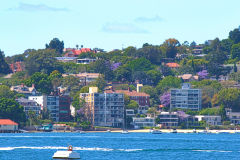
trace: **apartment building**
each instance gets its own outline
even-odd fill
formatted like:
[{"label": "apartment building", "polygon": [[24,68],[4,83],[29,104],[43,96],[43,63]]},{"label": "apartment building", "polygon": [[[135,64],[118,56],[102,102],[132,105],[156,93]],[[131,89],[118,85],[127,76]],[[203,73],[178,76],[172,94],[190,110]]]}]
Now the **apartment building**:
[{"label": "apartment building", "polygon": [[86,104],[85,113],[86,116],[93,126],[97,126],[116,127],[122,127],[124,120],[124,95],[121,93],[97,93],[99,88],[95,87],[90,87],[89,89],[89,93],[80,93],[80,98],[85,99]]},{"label": "apartment building", "polygon": [[193,89],[189,83],[184,83],[181,89],[171,89],[170,108],[172,109],[174,108],[189,109],[196,111],[202,110],[201,109],[202,103],[202,94],[201,89]]}]

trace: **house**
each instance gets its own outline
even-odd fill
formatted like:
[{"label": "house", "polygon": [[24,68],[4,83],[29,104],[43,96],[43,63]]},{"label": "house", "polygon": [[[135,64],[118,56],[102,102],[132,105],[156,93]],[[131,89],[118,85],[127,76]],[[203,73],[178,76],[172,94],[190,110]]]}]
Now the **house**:
[{"label": "house", "polygon": [[89,93],[80,93],[80,98],[84,99],[86,103],[85,114],[87,118],[91,123],[94,126],[117,127],[119,127],[118,128],[123,126],[124,118],[124,95],[121,93],[97,93],[99,88],[95,87],[89,87]]},{"label": "house", "polygon": [[199,76],[195,75],[197,76],[193,76],[192,74],[184,74],[177,77],[180,78],[185,82],[188,82],[195,81],[199,79]]},{"label": "house", "polygon": [[26,97],[31,96],[35,96],[39,94],[39,92],[37,92],[37,91],[34,84],[33,83],[31,87],[28,87],[23,84],[20,85],[14,86],[13,86],[9,89],[12,91],[14,91],[21,94],[25,95]]},{"label": "house", "polygon": [[10,132],[14,132],[18,131],[18,123],[15,122],[9,119],[0,119],[0,133]]},{"label": "house", "polygon": [[171,68],[179,68],[181,66],[177,63],[172,62],[170,63],[166,63],[166,67],[167,66]]},{"label": "house", "polygon": [[78,49],[68,49],[64,51],[68,52],[63,56],[66,57],[77,57],[82,53],[87,53],[88,52],[95,53],[95,51],[94,51],[89,48],[82,48]]},{"label": "house", "polygon": [[18,72],[24,71],[25,70],[25,66],[23,62],[19,61],[11,64],[10,63],[10,68],[13,73]]},{"label": "house", "polygon": [[228,117],[232,124],[236,125],[240,125],[240,112],[232,112],[232,109],[226,109],[226,116]]},{"label": "house", "polygon": [[62,76],[64,77],[69,76],[73,76],[79,78],[80,83],[83,85],[87,85],[92,82],[94,81],[102,75],[98,73],[80,73],[78,74],[63,74]]},{"label": "house", "polygon": [[59,96],[51,96],[43,95],[41,96],[29,96],[28,98],[29,100],[33,100],[37,102],[38,104],[42,106],[43,110],[46,109],[49,111],[50,117],[53,121],[58,122],[59,122]]},{"label": "house", "polygon": [[66,63],[67,62],[72,62],[76,63],[77,57],[54,57],[58,60],[57,61]]},{"label": "house", "polygon": [[15,100],[17,101],[17,102],[24,107],[24,111],[26,115],[27,119],[29,117],[29,113],[30,111],[32,112],[37,116],[39,116],[41,112],[42,108],[41,105],[39,105],[36,101],[27,99],[22,97]]},{"label": "house", "polygon": [[126,115],[127,117],[131,117],[135,116],[135,114],[134,109],[126,109]]},{"label": "house", "polygon": [[195,89],[191,88],[191,87],[190,83],[183,83],[182,88],[180,89],[171,89],[170,92],[171,95],[170,100],[170,107],[171,109],[175,108],[186,109],[190,109],[196,111],[197,111],[201,110],[202,104],[202,94],[201,89]]},{"label": "house", "polygon": [[137,129],[145,127],[155,127],[155,118],[149,117],[133,117],[133,121],[132,123],[135,129]]},{"label": "house", "polygon": [[179,117],[177,112],[161,112],[158,116],[159,120],[159,124],[161,124],[163,126],[169,127],[178,126],[179,124]]},{"label": "house", "polygon": [[[143,114],[147,113],[147,111],[150,105],[150,95],[143,92],[139,92],[132,90],[134,91],[130,91],[130,89],[126,90],[106,90],[105,93],[122,93],[128,96],[129,96],[130,99],[135,101],[137,102],[139,106],[138,113]],[[140,90],[139,88],[138,91]]]},{"label": "house", "polygon": [[199,123],[201,121],[206,121],[207,124],[215,126],[217,125],[221,125],[221,116],[217,115],[195,115],[197,116],[193,116],[198,119]]},{"label": "house", "polygon": [[192,51],[192,54],[195,55],[199,55],[203,53],[203,46],[201,45],[196,45]]},{"label": "house", "polygon": [[89,64],[96,61],[96,59],[86,58],[82,58],[84,59],[77,59],[76,63],[79,64]]}]

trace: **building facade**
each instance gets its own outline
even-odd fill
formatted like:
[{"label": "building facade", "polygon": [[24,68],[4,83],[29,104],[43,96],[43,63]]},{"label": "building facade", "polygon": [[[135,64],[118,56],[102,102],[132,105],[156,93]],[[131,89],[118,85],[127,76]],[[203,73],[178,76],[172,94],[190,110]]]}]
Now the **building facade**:
[{"label": "building facade", "polygon": [[116,127],[121,127],[123,126],[124,118],[124,95],[120,93],[97,93],[97,87],[90,87],[89,89],[89,93],[82,93],[80,94],[80,98],[85,99],[86,104],[85,113],[86,116],[93,126],[97,126]]},{"label": "building facade", "polygon": [[221,116],[215,115],[196,115],[195,118],[197,118],[199,122],[202,121],[207,121],[205,122],[209,125],[217,126],[215,125],[221,125]]},{"label": "building facade", "polygon": [[16,99],[17,102],[24,107],[24,111],[26,115],[27,119],[29,117],[29,113],[30,111],[34,112],[36,116],[40,116],[39,115],[41,112],[41,105],[39,105],[36,101],[32,100],[31,100],[24,98],[21,97],[21,98]]},{"label": "building facade", "polygon": [[13,121],[9,119],[0,119],[0,133],[3,132],[14,132],[18,130],[18,123],[16,123]]},{"label": "building facade", "polygon": [[59,121],[62,122],[68,122],[70,119],[71,112],[70,110],[71,98],[68,96],[59,96]]},{"label": "building facade", "polygon": [[135,129],[137,129],[145,127],[154,127],[155,125],[155,118],[149,117],[133,117],[133,121],[132,123]]},{"label": "building facade", "polygon": [[190,109],[196,111],[197,111],[201,110],[202,104],[202,94],[201,89],[192,89],[190,84],[188,83],[184,83],[181,89],[171,89],[170,108],[171,109],[177,108],[184,109]]},{"label": "building facade", "polygon": [[30,96],[29,99],[32,100],[36,101],[37,103],[43,107],[43,111],[46,107],[49,112],[50,116],[50,117],[53,121],[58,122],[59,122],[59,96],[48,96],[42,95],[44,96]]},{"label": "building facade", "polygon": [[161,112],[158,116],[159,120],[159,124],[161,124],[163,126],[169,127],[178,126],[179,124],[179,117],[177,112]]}]

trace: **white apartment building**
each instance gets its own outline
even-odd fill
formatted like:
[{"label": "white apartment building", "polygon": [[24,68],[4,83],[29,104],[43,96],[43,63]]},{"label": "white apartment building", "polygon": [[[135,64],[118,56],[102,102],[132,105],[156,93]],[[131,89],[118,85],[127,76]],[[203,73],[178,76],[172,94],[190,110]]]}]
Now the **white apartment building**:
[{"label": "white apartment building", "polygon": [[184,83],[181,89],[171,89],[170,107],[172,109],[174,108],[189,109],[196,111],[202,110],[201,109],[202,105],[202,94],[201,89],[193,89],[189,83]]}]

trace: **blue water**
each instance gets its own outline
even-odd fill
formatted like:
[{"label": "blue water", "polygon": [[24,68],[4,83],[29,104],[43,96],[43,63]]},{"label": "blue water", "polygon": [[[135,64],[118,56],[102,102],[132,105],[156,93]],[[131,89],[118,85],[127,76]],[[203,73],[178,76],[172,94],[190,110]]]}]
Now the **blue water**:
[{"label": "blue water", "polygon": [[65,150],[70,143],[73,146],[75,151],[79,152],[82,160],[125,160],[123,159],[132,160],[162,160],[169,159],[179,160],[211,159],[217,159],[221,160],[236,159],[240,159],[240,134],[170,134],[163,134],[137,133],[124,134],[116,133],[88,133],[84,134],[76,133],[26,133],[22,134],[0,134],[0,160],[50,160],[53,154],[58,150]]}]

